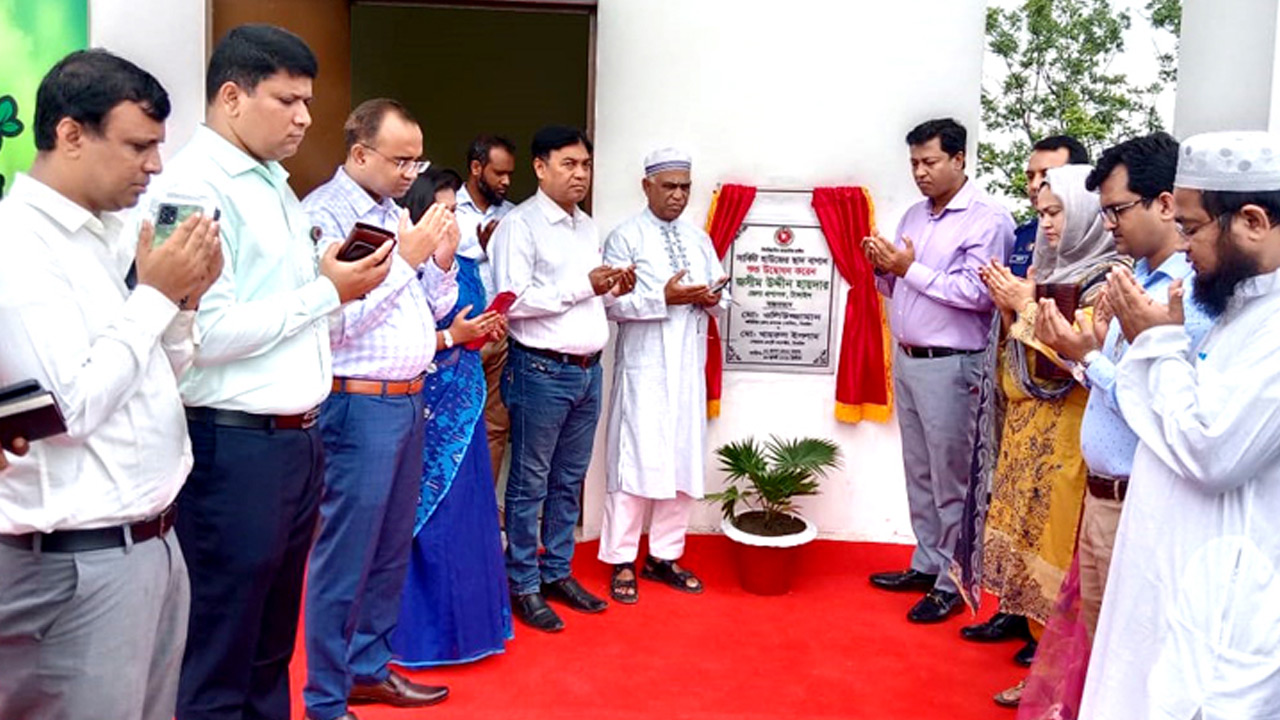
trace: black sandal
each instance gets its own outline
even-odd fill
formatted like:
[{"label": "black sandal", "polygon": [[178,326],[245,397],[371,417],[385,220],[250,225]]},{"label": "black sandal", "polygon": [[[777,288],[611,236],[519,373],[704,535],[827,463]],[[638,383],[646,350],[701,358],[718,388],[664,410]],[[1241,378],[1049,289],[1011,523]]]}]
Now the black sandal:
[{"label": "black sandal", "polygon": [[[638,587],[633,563],[620,563],[613,566],[610,588],[610,596],[616,601],[623,604],[634,604],[638,602]],[[629,569],[633,576],[629,579],[619,578],[620,573]],[[623,594],[624,590],[630,590],[630,594]]]},{"label": "black sandal", "polygon": [[661,560],[648,556],[645,561],[641,576],[646,579],[661,582],[677,590],[692,594],[699,594],[703,592],[703,584],[692,572],[682,568],[677,570],[674,565],[675,561]]}]

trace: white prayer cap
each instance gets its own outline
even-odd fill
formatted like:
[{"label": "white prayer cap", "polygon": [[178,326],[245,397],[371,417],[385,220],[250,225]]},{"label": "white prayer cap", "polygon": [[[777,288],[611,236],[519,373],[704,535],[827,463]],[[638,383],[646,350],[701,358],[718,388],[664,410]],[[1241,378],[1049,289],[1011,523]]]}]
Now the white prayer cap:
[{"label": "white prayer cap", "polygon": [[646,178],[662,172],[676,170],[691,171],[691,157],[686,153],[675,148],[667,147],[652,151],[644,160]]},{"label": "white prayer cap", "polygon": [[1199,134],[1184,140],[1179,147],[1179,157],[1175,185],[1183,188],[1213,191],[1239,192],[1280,191],[1280,135],[1259,131],[1225,131]]}]

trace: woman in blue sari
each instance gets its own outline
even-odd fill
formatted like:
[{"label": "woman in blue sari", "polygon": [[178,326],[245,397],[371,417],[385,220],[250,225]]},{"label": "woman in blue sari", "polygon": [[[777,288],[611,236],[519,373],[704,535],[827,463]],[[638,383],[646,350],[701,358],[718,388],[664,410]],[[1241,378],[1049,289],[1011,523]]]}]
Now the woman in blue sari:
[{"label": "woman in blue sari", "polygon": [[[502,651],[512,635],[512,620],[484,416],[486,383],[479,351],[459,345],[437,351],[434,370],[428,373],[423,391],[427,410],[421,490],[413,546],[398,626],[391,639],[398,664],[412,668],[471,662]],[[402,201],[415,223],[433,202],[454,206],[461,179],[452,170],[429,171],[420,176]],[[439,329],[448,329],[460,312],[471,319],[485,309],[485,295],[476,260],[457,255],[459,293],[455,308],[437,324]],[[505,341],[504,323],[488,340]]]}]

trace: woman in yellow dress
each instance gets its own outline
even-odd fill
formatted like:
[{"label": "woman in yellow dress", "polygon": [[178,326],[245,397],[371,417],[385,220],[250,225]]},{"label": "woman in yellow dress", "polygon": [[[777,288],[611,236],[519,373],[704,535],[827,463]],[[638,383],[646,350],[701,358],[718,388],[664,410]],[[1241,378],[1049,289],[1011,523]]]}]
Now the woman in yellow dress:
[{"label": "woman in yellow dress", "polygon": [[[1032,280],[1020,280],[996,262],[982,273],[1008,330],[998,365],[1000,385],[1007,401],[984,536],[982,583],[985,589],[999,597],[1001,612],[1026,616],[1037,640],[1050,613],[1072,559],[1086,484],[1086,467],[1080,451],[1080,428],[1088,392],[1055,364],[1032,337],[1036,310]],[[1050,170],[1036,202],[1040,225],[1032,266],[1034,282],[1077,297],[1080,309],[1089,308],[1099,296],[1107,271],[1121,261],[1110,233],[1104,229],[1097,195],[1084,188],[1090,166],[1070,165]],[[997,704],[1016,706],[1024,683],[996,695]]]}]

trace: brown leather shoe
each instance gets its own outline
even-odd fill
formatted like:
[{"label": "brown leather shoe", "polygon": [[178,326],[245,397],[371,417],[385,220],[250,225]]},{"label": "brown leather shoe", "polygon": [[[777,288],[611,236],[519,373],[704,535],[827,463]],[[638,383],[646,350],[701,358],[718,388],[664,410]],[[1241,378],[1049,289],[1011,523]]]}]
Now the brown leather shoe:
[{"label": "brown leather shoe", "polygon": [[385,681],[372,685],[355,685],[350,693],[348,702],[355,705],[376,703],[405,708],[430,706],[443,701],[448,697],[449,691],[447,687],[424,685],[412,682],[402,675],[392,671]]}]

